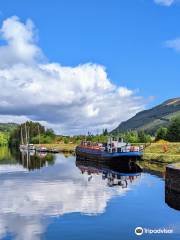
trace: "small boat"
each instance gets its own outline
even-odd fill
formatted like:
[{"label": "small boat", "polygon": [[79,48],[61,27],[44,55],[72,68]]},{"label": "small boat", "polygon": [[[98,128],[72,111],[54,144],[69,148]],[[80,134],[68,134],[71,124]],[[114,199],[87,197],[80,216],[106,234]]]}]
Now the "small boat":
[{"label": "small boat", "polygon": [[19,148],[21,149],[19,150],[23,150],[30,151],[35,150],[35,146],[32,144],[21,144]]},{"label": "small boat", "polygon": [[116,140],[111,139],[113,138],[109,138],[107,143],[105,144],[99,143],[95,143],[84,141],[82,141],[80,145],[76,147],[76,155],[79,159],[80,158],[87,160],[104,161],[106,161],[105,162],[109,160],[124,160],[126,161],[131,160],[131,161],[140,159],[143,155],[143,147],[135,146],[131,146],[131,144],[122,141]]},{"label": "small boat", "polygon": [[59,150],[56,148],[52,148],[47,150],[49,151],[47,152],[52,153],[59,153]]},{"label": "small boat", "polygon": [[45,147],[37,147],[36,150],[38,152],[44,152],[42,153],[48,152],[48,149]]}]

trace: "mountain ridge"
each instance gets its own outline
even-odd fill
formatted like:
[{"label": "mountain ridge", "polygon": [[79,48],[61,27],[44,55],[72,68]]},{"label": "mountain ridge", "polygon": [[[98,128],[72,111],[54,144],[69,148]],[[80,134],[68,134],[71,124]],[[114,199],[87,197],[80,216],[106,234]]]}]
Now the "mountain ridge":
[{"label": "mountain ridge", "polygon": [[117,133],[129,131],[138,130],[136,131],[143,130],[150,134],[154,134],[158,128],[162,126],[165,127],[169,124],[170,119],[176,116],[180,116],[180,97],[175,98],[169,99],[158,105],[152,108],[144,110],[138,113],[134,116],[126,121],[120,123],[118,127],[113,130],[112,133]]}]

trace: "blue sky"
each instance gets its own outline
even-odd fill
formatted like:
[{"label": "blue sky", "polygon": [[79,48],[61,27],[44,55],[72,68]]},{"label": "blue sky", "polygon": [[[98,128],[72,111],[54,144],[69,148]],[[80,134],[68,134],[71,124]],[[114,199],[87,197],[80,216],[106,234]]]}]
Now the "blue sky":
[{"label": "blue sky", "polygon": [[154,95],[156,99],[153,104],[160,102],[168,98],[179,96],[179,85],[180,73],[179,69],[180,63],[180,55],[170,49],[164,47],[163,43],[167,40],[180,36],[180,27],[178,23],[180,20],[180,5],[178,4],[168,7],[155,4],[152,0],[111,0],[107,1],[101,0],[97,1],[69,0],[37,1],[33,0],[28,3],[26,1],[18,0],[13,1],[9,0],[1,1],[1,7],[1,19],[14,15],[16,15],[23,19],[31,18],[35,23],[38,30],[39,40],[39,44],[50,60],[60,62],[64,65],[76,65],[80,63],[93,62],[103,64],[106,68],[109,76],[113,82],[122,84],[132,88],[138,88],[142,96]]},{"label": "blue sky", "polygon": [[[48,58],[49,62],[57,62],[64,66],[74,67],[80,64],[91,63],[100,64],[104,66],[111,82],[119,86],[123,86],[134,90],[139,95],[144,97],[147,101],[146,108],[153,106],[167,99],[179,96],[180,62],[180,54],[174,46],[168,47],[166,41],[176,39],[180,36],[180,3],[172,0],[160,0],[161,5],[152,0],[92,0],[88,1],[80,0],[45,0],[32,1],[14,0],[1,0],[0,10],[1,12],[0,18],[1,24],[6,19],[15,15],[24,23],[29,17],[35,25],[38,33],[38,46]],[[148,100],[152,95],[156,98],[151,101]]]}]

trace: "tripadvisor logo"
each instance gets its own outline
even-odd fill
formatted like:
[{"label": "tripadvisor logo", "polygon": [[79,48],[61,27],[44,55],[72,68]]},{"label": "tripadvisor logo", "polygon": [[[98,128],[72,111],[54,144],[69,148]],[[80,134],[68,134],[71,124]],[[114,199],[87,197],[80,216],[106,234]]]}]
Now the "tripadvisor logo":
[{"label": "tripadvisor logo", "polygon": [[136,227],[135,230],[135,234],[140,236],[141,235],[143,234],[143,228],[141,227]]}]

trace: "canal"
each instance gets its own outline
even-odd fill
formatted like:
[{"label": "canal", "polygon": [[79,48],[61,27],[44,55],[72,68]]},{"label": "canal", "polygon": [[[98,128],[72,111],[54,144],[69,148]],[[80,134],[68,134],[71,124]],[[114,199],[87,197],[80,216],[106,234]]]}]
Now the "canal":
[{"label": "canal", "polygon": [[[0,239],[6,240],[9,239],[25,240],[48,239],[76,240],[99,239],[107,240],[118,239],[126,240],[141,239],[180,239],[180,211],[174,209],[168,206],[165,202],[165,187],[163,175],[157,171],[144,170],[143,172],[130,171],[126,169],[121,170],[117,168],[91,164],[76,161],[75,156],[59,154],[54,155],[50,154],[28,155],[19,153],[2,147],[0,150]],[[164,229],[173,231],[173,233],[143,233],[140,237],[135,234],[135,227],[152,230]]]}]

